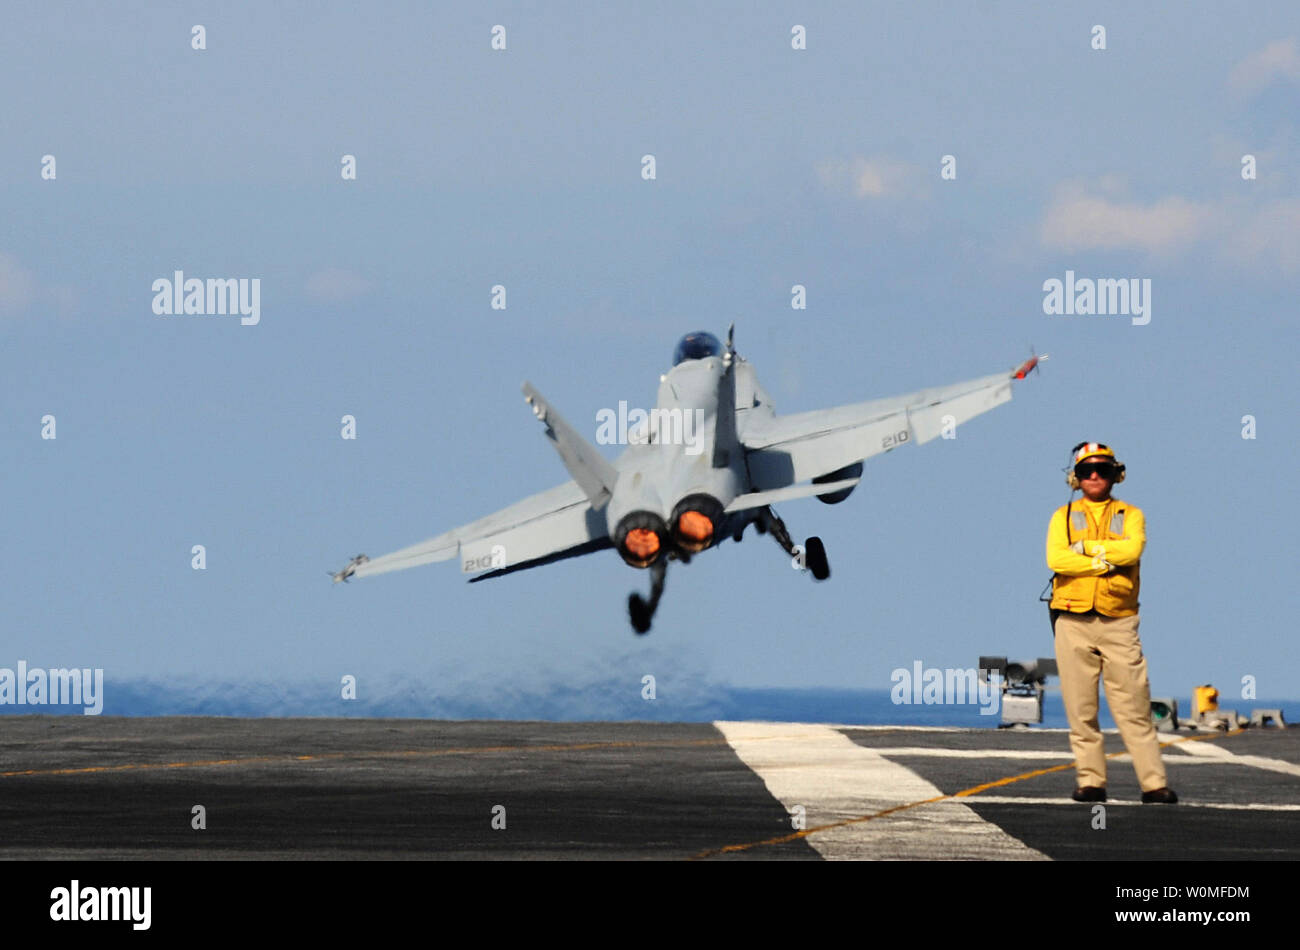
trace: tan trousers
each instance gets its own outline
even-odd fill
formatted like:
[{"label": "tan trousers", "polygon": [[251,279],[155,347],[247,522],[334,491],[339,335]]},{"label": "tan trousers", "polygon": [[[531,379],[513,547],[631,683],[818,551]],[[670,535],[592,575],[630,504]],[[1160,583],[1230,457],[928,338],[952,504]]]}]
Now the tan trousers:
[{"label": "tan trousers", "polygon": [[1077,786],[1106,786],[1106,762],[1098,716],[1098,679],[1103,677],[1110,710],[1131,758],[1143,792],[1168,786],[1156,731],[1152,722],[1147,666],[1138,635],[1139,617],[1111,618],[1094,613],[1078,614],[1061,611],[1055,623],[1055,649],[1064,704],[1070,728],[1070,742],[1076,762]]}]

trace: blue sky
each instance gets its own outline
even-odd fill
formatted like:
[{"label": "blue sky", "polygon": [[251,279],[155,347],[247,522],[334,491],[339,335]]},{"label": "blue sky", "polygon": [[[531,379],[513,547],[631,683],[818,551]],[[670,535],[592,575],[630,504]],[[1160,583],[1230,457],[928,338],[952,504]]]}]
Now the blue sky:
[{"label": "blue sky", "polygon": [[[1131,475],[1118,493],[1148,513],[1141,628],[1156,693],[1182,695],[1209,681],[1231,698],[1250,674],[1261,696],[1300,696],[1300,649],[1288,629],[1295,612],[1296,307],[1300,260],[1300,14],[1293,4],[1040,7],[1013,3],[883,5],[665,5],[648,9],[501,3],[486,12],[394,3],[360,10],[344,4],[33,5],[12,12],[0,42],[0,405],[7,566],[0,594],[0,664],[104,667],[110,696],[114,679],[196,677],[215,683],[417,679],[436,692],[561,688],[602,678],[639,691],[642,674],[700,685],[888,688],[894,667],[971,667],[980,654],[1049,654],[1042,543],[1070,445],[1089,437],[1113,444]],[[578,425],[621,400],[648,406],[680,333],[737,322],[737,349],[754,363],[781,412],[902,393],[1010,368],[1034,347],[1053,358],[1002,407],[943,440],[873,460],[848,503],[780,506],[795,535],[823,537],[835,575],[825,585],[797,575],[771,540],[751,536],[673,570],[653,634],[637,641],[626,623],[626,594],[647,582],[610,552],[470,587],[449,563],[334,587],[324,575],[360,551],[377,556],[464,523],[567,478],[518,392],[526,377]],[[178,269],[191,276],[261,278],[262,320],[153,314],[151,282]],[[1066,273],[1152,280],[1152,318],[1044,315],[1042,283]],[[190,570],[191,545],[207,546],[207,571]],[[808,310],[789,308],[794,283],[807,286]],[[790,49],[791,25],[807,26],[807,50]],[[489,308],[492,285],[507,286],[507,310]],[[357,440],[338,437],[343,414],[357,417]],[[489,49],[492,25],[506,26],[507,50]],[[342,155],[357,156],[357,180],[340,179]],[[956,156],[957,180],[940,180],[942,155]],[[205,25],[207,50],[190,49],[191,25]],[[57,416],[57,440],[40,439],[44,414]],[[1090,49],[1092,25],[1106,26],[1107,49]],[[645,153],[656,155],[657,180],[640,178]],[[1242,155],[1256,156],[1258,178],[1242,180]],[[45,154],[56,156],[57,179],[40,178]]]}]

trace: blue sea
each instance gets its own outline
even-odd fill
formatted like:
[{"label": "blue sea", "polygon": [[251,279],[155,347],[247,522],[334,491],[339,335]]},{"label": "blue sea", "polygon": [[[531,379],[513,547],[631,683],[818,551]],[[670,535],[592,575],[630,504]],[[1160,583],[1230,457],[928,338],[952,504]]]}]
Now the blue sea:
[{"label": "blue sea", "polygon": [[[115,680],[104,687],[101,714],[112,716],[198,715],[244,717],[304,717],[477,719],[567,721],[660,721],[765,720],[853,724],[997,728],[1001,718],[996,700],[983,706],[993,711],[983,715],[979,703],[955,704],[896,703],[889,690],[813,688],[742,688],[703,683],[656,683],[652,696],[642,683],[594,682],[537,689],[476,688],[466,683],[452,695],[436,694],[418,681],[357,682],[355,698],[342,698],[339,681],[304,682],[289,686],[276,682],[226,684],[203,680]],[[1220,707],[1248,716],[1253,708],[1282,708],[1289,723],[1300,721],[1300,700],[1257,699],[1234,702],[1221,700]],[[82,706],[27,705],[0,702],[0,714],[82,715]],[[1066,727],[1059,691],[1049,687],[1044,699],[1044,727]],[[1103,699],[1101,721],[1104,728],[1113,725]],[[1185,717],[1191,697],[1177,697],[1181,713]]]}]

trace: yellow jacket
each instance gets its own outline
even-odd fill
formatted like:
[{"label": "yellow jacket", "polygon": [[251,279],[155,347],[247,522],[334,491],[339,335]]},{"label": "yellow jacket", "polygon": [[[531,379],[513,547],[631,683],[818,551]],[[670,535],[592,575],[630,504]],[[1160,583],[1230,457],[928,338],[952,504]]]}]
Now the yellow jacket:
[{"label": "yellow jacket", "polygon": [[[1093,502],[1083,498],[1055,510],[1049,525],[1046,548],[1047,565],[1054,572],[1051,608],[1079,613],[1092,610],[1109,617],[1130,617],[1138,612],[1139,563],[1145,544],[1145,518],[1139,508],[1113,497],[1103,502]],[[1083,555],[1071,550],[1071,542],[1083,542]],[[1067,535],[1067,506],[1070,522]]]}]

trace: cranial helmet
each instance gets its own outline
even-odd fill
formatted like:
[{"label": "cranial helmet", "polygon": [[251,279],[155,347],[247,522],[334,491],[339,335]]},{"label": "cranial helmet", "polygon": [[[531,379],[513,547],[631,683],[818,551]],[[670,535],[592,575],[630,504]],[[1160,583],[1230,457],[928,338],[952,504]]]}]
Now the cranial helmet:
[{"label": "cranial helmet", "polygon": [[1080,483],[1074,468],[1085,459],[1093,457],[1101,457],[1108,458],[1113,464],[1116,470],[1114,485],[1124,481],[1126,473],[1126,466],[1117,459],[1113,450],[1105,444],[1096,442],[1081,442],[1071,449],[1071,460],[1066,479],[1067,483],[1071,489],[1080,489]]}]

